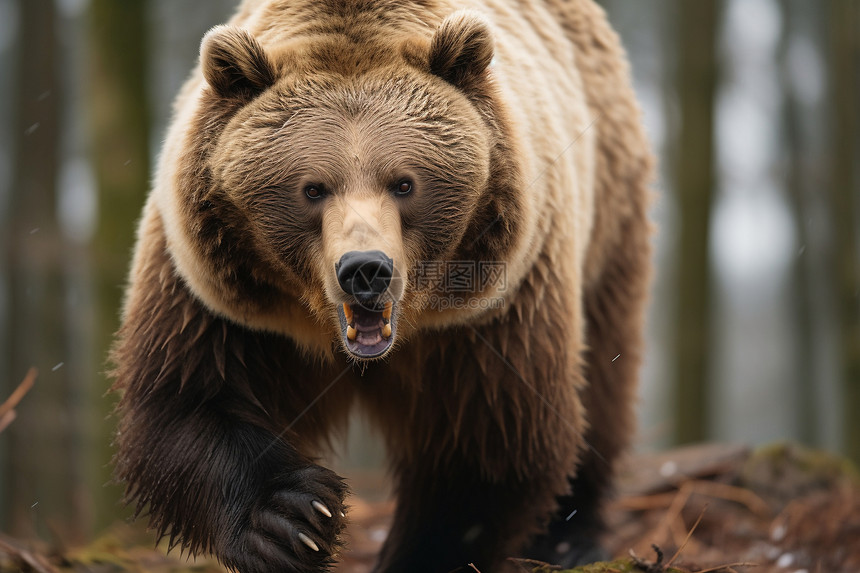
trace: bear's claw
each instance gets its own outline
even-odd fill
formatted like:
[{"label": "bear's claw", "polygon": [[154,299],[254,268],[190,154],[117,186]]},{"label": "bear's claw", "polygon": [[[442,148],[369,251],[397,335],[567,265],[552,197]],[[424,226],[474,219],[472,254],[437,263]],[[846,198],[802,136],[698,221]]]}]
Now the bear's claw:
[{"label": "bear's claw", "polygon": [[328,571],[340,546],[340,535],[346,525],[343,502],[347,486],[331,471],[319,466],[309,466],[293,472],[285,477],[279,488],[263,494],[250,514],[249,520],[221,553],[226,565],[243,573],[272,573],[286,571],[298,573],[313,573]]},{"label": "bear's claw", "polygon": [[330,519],[332,516],[332,514],[328,508],[317,500],[310,502],[314,508],[321,513]]},{"label": "bear's claw", "polygon": [[305,534],[300,532],[298,535],[298,539],[307,546],[315,552],[319,552],[319,548],[316,543]]}]

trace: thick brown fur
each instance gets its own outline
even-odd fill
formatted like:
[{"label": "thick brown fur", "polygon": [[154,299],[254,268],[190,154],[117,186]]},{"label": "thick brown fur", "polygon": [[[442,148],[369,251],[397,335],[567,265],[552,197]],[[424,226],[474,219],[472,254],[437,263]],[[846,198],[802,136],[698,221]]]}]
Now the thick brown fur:
[{"label": "thick brown fur", "polygon": [[[140,228],[121,329],[112,356],[119,400],[116,468],[139,512],[147,511],[156,530],[193,553],[210,552],[241,573],[326,570],[340,549],[345,518],[345,483],[314,460],[333,430],[343,426],[352,406],[363,406],[386,439],[399,504],[376,571],[445,573],[473,562],[484,573],[506,570],[506,556],[524,555],[567,565],[592,555],[601,527],[600,506],[611,484],[614,462],[632,438],[634,397],[650,256],[647,204],[652,165],[622,48],[600,9],[589,0],[514,1],[246,0],[229,25],[212,29],[201,46],[201,64],[181,93]],[[335,266],[347,251],[383,251],[394,263],[388,295],[395,305],[393,345],[380,359],[364,360],[347,355],[337,308],[355,301],[340,288]],[[472,288],[471,300],[492,303],[445,309],[433,304],[450,293],[415,278],[427,263],[505,263],[504,283]],[[411,186],[406,197],[395,192],[404,181]]]}]

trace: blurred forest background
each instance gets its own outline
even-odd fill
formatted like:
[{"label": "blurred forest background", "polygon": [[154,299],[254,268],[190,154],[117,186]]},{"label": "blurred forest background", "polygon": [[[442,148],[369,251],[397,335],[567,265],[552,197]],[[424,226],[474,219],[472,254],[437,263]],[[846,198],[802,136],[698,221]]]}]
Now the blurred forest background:
[{"label": "blurred forest background", "polygon": [[[629,51],[648,130],[662,161],[656,205],[658,270],[648,328],[649,347],[641,388],[639,449],[656,449],[683,442],[717,440],[754,444],[790,439],[860,458],[860,237],[860,1],[849,0],[603,0]],[[109,485],[111,421],[104,358],[115,327],[137,218],[170,113],[171,101],[195,62],[200,38],[209,27],[228,18],[234,0],[0,0],[0,402],[12,391],[32,365],[40,370],[36,385],[18,407],[18,418],[0,435],[0,530],[20,536],[55,536],[69,542],[85,539],[122,514],[119,489]],[[375,464],[381,458],[374,444],[355,440],[353,465]]]}]

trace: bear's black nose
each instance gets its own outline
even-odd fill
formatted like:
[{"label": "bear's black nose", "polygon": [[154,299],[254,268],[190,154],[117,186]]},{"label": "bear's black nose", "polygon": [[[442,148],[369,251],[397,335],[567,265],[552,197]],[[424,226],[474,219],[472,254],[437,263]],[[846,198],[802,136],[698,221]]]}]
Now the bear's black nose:
[{"label": "bear's black nose", "polygon": [[379,250],[372,251],[351,251],[344,254],[335,266],[338,281],[342,289],[347,293],[354,296],[359,302],[373,302],[380,295],[386,291],[391,281],[393,273],[393,260]]}]

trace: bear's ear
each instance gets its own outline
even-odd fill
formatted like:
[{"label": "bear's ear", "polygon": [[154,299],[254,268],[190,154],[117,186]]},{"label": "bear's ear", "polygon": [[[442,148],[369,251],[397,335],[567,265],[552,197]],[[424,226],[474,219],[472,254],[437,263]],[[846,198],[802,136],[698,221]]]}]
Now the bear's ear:
[{"label": "bear's ear", "polygon": [[222,97],[253,97],[274,84],[276,77],[275,67],[258,41],[247,32],[236,27],[221,25],[211,29],[203,38],[200,51],[201,68],[206,82]]},{"label": "bear's ear", "polygon": [[461,88],[466,88],[471,81],[481,75],[491,62],[494,55],[494,43],[489,27],[484,18],[474,11],[462,10],[449,15],[438,27],[432,39],[429,59],[430,71],[450,83]]}]

